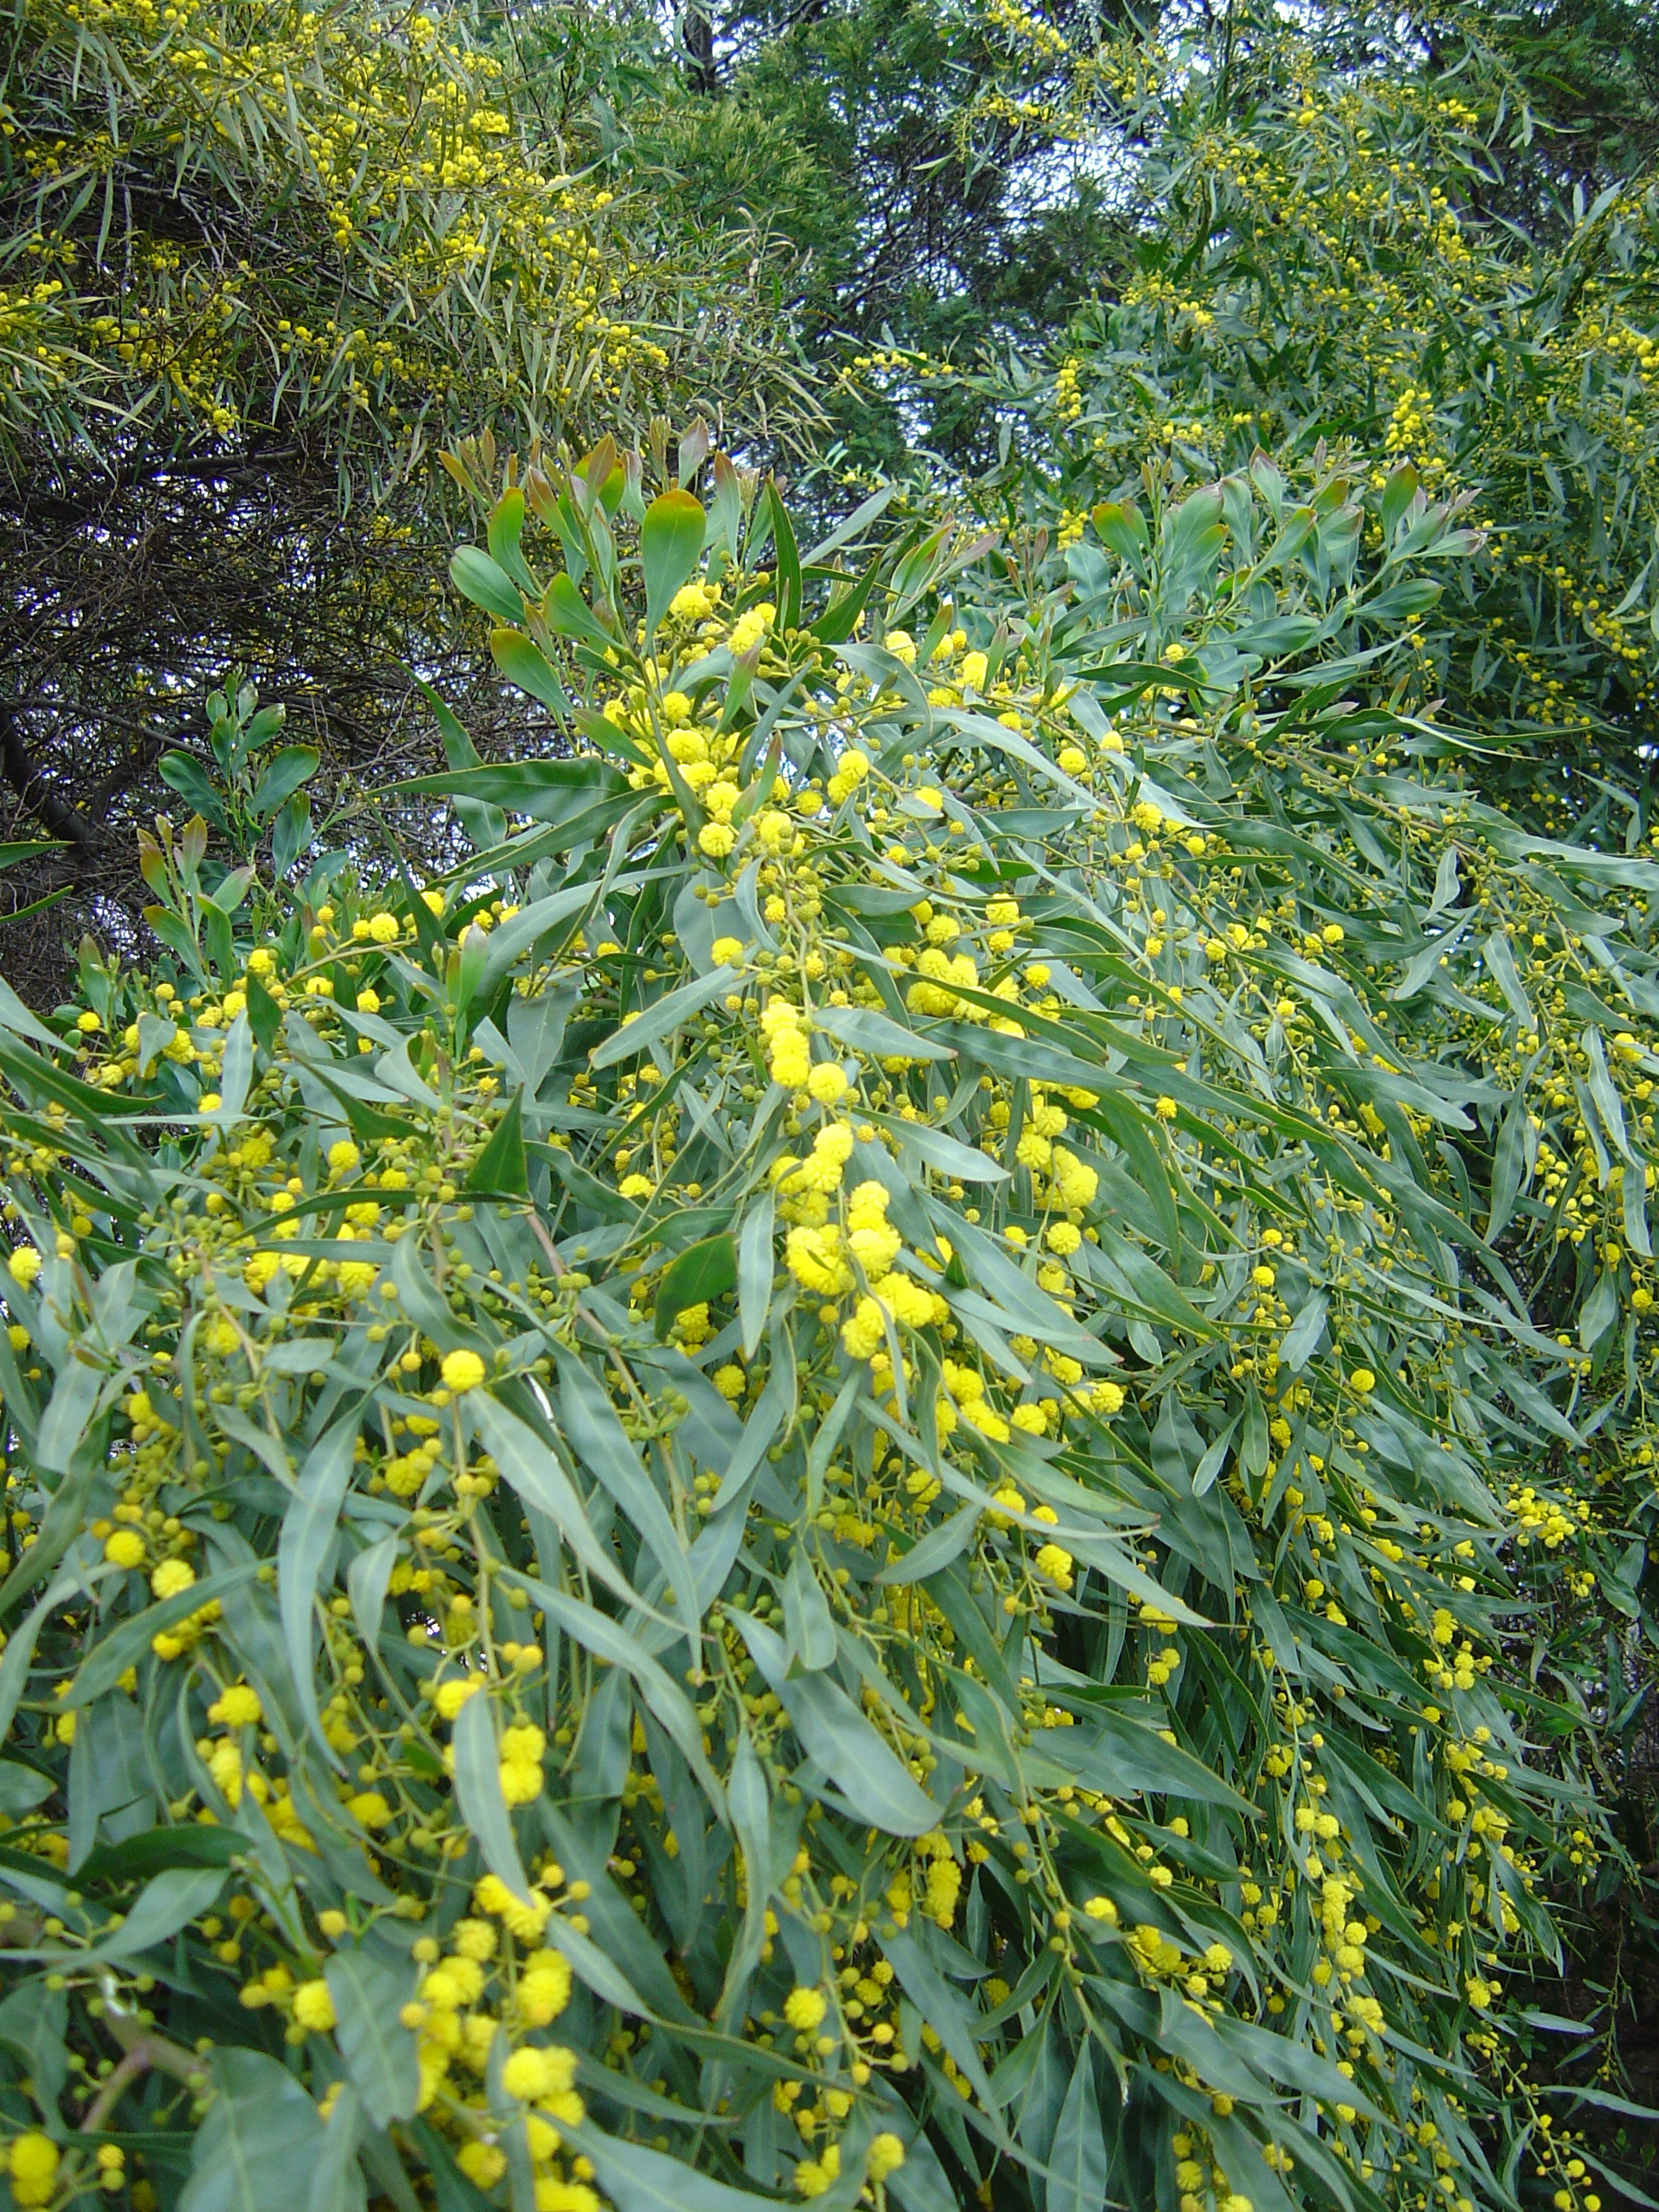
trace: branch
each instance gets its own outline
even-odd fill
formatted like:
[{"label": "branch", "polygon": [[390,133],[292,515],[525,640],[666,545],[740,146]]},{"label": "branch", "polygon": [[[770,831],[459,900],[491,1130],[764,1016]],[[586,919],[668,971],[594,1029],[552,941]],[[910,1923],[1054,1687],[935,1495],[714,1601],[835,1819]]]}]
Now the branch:
[{"label": "branch", "polygon": [[45,781],[19,730],[15,705],[0,702],[0,771],[22,803],[52,833],[73,845],[80,856],[88,856],[96,849],[99,841],[90,823],[76,810],[59,797]]},{"label": "branch", "polygon": [[44,491],[30,496],[26,489],[18,505],[25,518],[82,523],[97,519],[106,508],[109,501],[126,492],[176,479],[232,481],[240,477],[266,472],[306,457],[303,447],[292,445],[255,449],[245,453],[174,458],[139,470],[115,471],[59,492]]},{"label": "branch", "polygon": [[204,2082],[205,2070],[200,2055],[142,2025],[137,2015],[120,2007],[112,1994],[112,1982],[106,1976],[104,2022],[125,2054],[100,2087],[79,2124],[81,2133],[100,2132],[130,2085],[151,2069],[171,2075],[192,2089],[199,2089]]}]

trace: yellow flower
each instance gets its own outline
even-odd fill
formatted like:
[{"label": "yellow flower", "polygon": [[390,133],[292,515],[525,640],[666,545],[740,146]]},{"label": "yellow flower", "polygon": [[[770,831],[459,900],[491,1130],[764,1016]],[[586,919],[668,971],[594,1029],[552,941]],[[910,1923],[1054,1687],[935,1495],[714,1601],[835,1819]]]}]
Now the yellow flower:
[{"label": "yellow flower", "polygon": [[32,1245],[22,1245],[13,1251],[9,1262],[9,1272],[15,1282],[26,1290],[31,1287],[40,1274],[43,1263],[40,1251]]},{"label": "yellow flower", "polygon": [[484,1380],[486,1370],[484,1362],[475,1352],[459,1348],[445,1356],[441,1370],[444,1385],[453,1393],[463,1393],[477,1387]]},{"label": "yellow flower", "polygon": [[825,1998],[819,1990],[808,1986],[797,1986],[785,2001],[784,2015],[789,2026],[800,2033],[810,2033],[819,2026],[824,2018],[827,2008]]},{"label": "yellow flower", "polygon": [[151,1586],[155,1597],[164,1600],[191,1588],[196,1581],[195,1571],[184,1560],[175,1558],[162,1561],[151,1576]]},{"label": "yellow flower", "polygon": [[1363,1395],[1370,1394],[1376,1387],[1376,1376],[1370,1369],[1359,1367],[1352,1370],[1348,1377],[1350,1387],[1358,1394]]},{"label": "yellow flower", "polygon": [[208,1718],[227,1727],[258,1726],[263,1717],[263,1709],[258,1692],[246,1684],[237,1684],[227,1688],[208,1709]]},{"label": "yellow flower", "polygon": [[506,2171],[507,2154],[495,2144],[475,2138],[464,2145],[456,2155],[456,2162],[463,2172],[482,2190],[489,2191]]},{"label": "yellow flower", "polygon": [[1050,1543],[1041,1547],[1033,1563],[1039,1572],[1064,1591],[1072,1588],[1073,1563],[1073,1555],[1057,1545]]},{"label": "yellow flower", "polygon": [[295,1990],[293,1999],[293,2017],[298,2025],[311,2032],[325,2033],[336,2026],[335,2008],[326,1981],[320,1978],[300,1984]]},{"label": "yellow flower", "polygon": [[434,1705],[443,1720],[453,1722],[464,1705],[484,1686],[482,1680],[474,1677],[460,1677],[441,1682],[433,1693]]},{"label": "yellow flower", "polygon": [[906,2154],[903,2142],[891,2131],[881,2131],[872,2139],[867,2154],[866,2174],[871,2182],[879,2183],[903,2165]]},{"label": "yellow flower", "polygon": [[17,2136],[10,2144],[9,2169],[12,2197],[18,2206],[33,2207],[47,2203],[54,2191],[60,2158],[59,2148],[46,2135],[34,2130]]},{"label": "yellow flower", "polygon": [[147,1548],[143,1539],[131,1528],[118,1528],[106,1539],[104,1548],[105,1559],[124,1569],[131,1569],[142,1565]]}]

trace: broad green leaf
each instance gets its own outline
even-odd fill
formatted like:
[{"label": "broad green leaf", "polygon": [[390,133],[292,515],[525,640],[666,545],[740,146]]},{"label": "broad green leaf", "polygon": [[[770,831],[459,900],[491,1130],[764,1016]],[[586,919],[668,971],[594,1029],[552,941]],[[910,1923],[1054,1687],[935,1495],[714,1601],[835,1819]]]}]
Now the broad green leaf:
[{"label": "broad green leaf", "polygon": [[498,1741],[493,1703],[488,1694],[477,1694],[463,1705],[453,1727],[455,1794],[464,1818],[477,1840],[487,1867],[518,1899],[528,1902],[529,1888],[501,1783]]},{"label": "broad green leaf", "polygon": [[738,1243],[738,1286],[744,1359],[751,1358],[765,1331],[769,1316],[773,1281],[773,1248],[775,1203],[771,1192],[763,1194],[744,1217]]},{"label": "broad green leaf", "polygon": [[180,2212],[293,2212],[296,2196],[307,2191],[324,2132],[315,2104],[288,2067],[260,2051],[222,2046],[212,2055],[211,2075],[218,2091],[192,2145],[191,2173],[179,2200]]},{"label": "broad green leaf", "polygon": [[604,1386],[587,1366],[561,1349],[556,1354],[559,1374],[558,1412],[561,1427],[575,1453],[633,1522],[683,1607],[689,1603],[694,1583],[683,1540],[635,1443],[628,1436]]},{"label": "broad green leaf", "polygon": [[518,629],[502,627],[493,629],[490,635],[491,656],[503,677],[552,711],[562,715],[568,714],[571,701],[557,672],[532,639]]},{"label": "broad green leaf", "polygon": [[515,625],[523,621],[524,611],[519,591],[501,568],[486,553],[473,546],[462,546],[454,552],[450,562],[450,578],[462,595],[503,623]]},{"label": "broad green leaf", "polygon": [[707,527],[703,507],[691,492],[676,488],[659,495],[648,506],[641,529],[641,559],[646,600],[647,635],[656,630],[675,594],[691,579],[701,556]]},{"label": "broad green leaf", "polygon": [[178,1866],[157,1873],[146,1883],[119,1929],[99,1938],[87,1955],[88,1960],[131,1960],[167,1941],[185,1925],[210,1911],[225,1886],[226,1871],[222,1865],[204,1867]]},{"label": "broad green leaf", "polygon": [[1082,2045],[1061,2110],[1048,2160],[1047,2202],[1049,2212],[1105,2212],[1109,2163],[1094,2070],[1095,2062],[1091,2042],[1085,2039]]},{"label": "broad green leaf", "polygon": [[594,1537],[585,1505],[555,1452],[535,1431],[494,1398],[479,1393],[471,1413],[481,1437],[507,1480],[526,1504],[545,1515],[569,1549],[593,1575],[630,1606],[639,1603],[637,1596],[610,1553]]},{"label": "broad green leaf", "polygon": [[590,2122],[569,2132],[575,2145],[593,2164],[600,2187],[620,2212],[753,2212],[756,2206],[777,2202],[773,2197],[732,2187],[647,2145],[605,2134]]},{"label": "broad green leaf", "polygon": [[322,757],[317,747],[295,744],[279,749],[264,766],[249,803],[255,819],[264,820],[274,815],[295,792],[315,775]]},{"label": "broad green leaf", "polygon": [[596,1073],[634,1056],[669,1036],[706,1006],[731,990],[732,978],[724,969],[691,980],[657,999],[625,1022],[589,1053],[590,1065]]},{"label": "broad green leaf", "polygon": [[687,1308],[722,1297],[734,1286],[737,1279],[737,1246],[729,1233],[701,1241],[677,1256],[661,1275],[655,1305],[655,1332],[659,1340],[665,1339],[675,1320]]},{"label": "broad green leaf", "polygon": [[469,1170],[466,1188],[482,1193],[528,1195],[529,1183],[522,1129],[522,1092],[515,1091],[486,1144]]},{"label": "broad green leaf", "polygon": [[781,1700],[803,1747],[845,1798],[855,1819],[892,1836],[916,1836],[938,1826],[942,1808],[921,1790],[895,1752],[842,1690],[822,1674],[788,1677],[785,1645],[764,1625],[742,1613],[736,1622],[764,1677]]},{"label": "broad green leaf", "polygon": [[299,1472],[293,1495],[283,1518],[278,1547],[277,1569],[281,1617],[292,1686],[305,1719],[326,1759],[337,1766],[338,1756],[325,1736],[316,1697],[313,1656],[319,1580],[326,1553],[334,1542],[341,1509],[350,1480],[359,1421],[355,1414],[334,1425],[314,1445]]},{"label": "broad green leaf", "polygon": [[401,2024],[398,2013],[415,1994],[415,1972],[398,1971],[375,1951],[346,1947],[337,1948],[325,1966],[325,1976],[338,2022],[337,2039],[351,2079],[370,2121],[379,2128],[410,2117],[416,2108],[421,2087],[415,2034]]}]

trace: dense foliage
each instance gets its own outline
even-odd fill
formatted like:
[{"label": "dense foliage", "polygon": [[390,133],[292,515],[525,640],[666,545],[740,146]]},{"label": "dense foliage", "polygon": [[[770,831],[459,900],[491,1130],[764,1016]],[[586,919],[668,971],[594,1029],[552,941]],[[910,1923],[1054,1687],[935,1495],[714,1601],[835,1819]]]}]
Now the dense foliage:
[{"label": "dense foliage", "polygon": [[[391,2201],[558,2212],[795,2198],[1046,2208],[1349,2206],[1602,2202],[1559,2097],[1533,2072],[1527,1998],[1608,1861],[1607,1608],[1635,1617],[1649,1485],[1655,863],[1629,838],[1559,843],[1507,820],[1388,696],[1413,608],[1474,549],[1407,471],[1332,471],[1298,499],[1270,466],[1091,524],[1070,606],[1024,597],[981,539],[884,527],[870,510],[804,559],[777,493],[714,458],[704,503],[604,444],[574,473],[491,484],[476,447],[454,457],[489,518],[453,576],[492,618],[497,664],[580,732],[585,750],[435,778],[474,849],[423,888],[319,854],[292,896],[256,880],[199,817],[146,842],[160,968],[83,960],[80,994],[48,1024],[4,1000],[12,1250],[0,1371],[11,1437],[3,1934],[12,1964],[0,2025],[12,2201],[53,2206],[92,2186],[189,2212]],[[242,787],[275,769],[270,720],[220,695],[215,749]]]},{"label": "dense foliage", "polygon": [[1649,788],[1659,646],[1655,33],[1601,0],[1485,12],[855,6],[460,9],[15,0],[0,105],[0,541],[14,664],[0,722],[17,904],[0,991],[0,2205],[59,2212],[94,2193],[153,2212],[732,2212],[768,2203],[1024,2212],[1617,2212],[1653,2112],[1631,2022],[1654,1997],[1652,1610],[1659,841]]}]

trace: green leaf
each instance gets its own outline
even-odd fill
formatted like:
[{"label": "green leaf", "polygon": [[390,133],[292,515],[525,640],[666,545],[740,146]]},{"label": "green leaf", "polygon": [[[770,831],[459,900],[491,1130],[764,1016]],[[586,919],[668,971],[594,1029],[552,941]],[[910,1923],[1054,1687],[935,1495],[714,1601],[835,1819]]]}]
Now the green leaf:
[{"label": "green leaf", "polygon": [[678,1255],[664,1272],[659,1282],[655,1305],[655,1333],[659,1341],[666,1338],[676,1317],[685,1309],[721,1297],[732,1288],[737,1279],[737,1249],[731,1234],[722,1234],[701,1242]]},{"label": "green leaf", "polygon": [[916,1836],[939,1825],[942,1808],[921,1790],[890,1747],[843,1692],[822,1673],[788,1677],[787,1647],[768,1627],[744,1613],[733,1617],[768,1684],[781,1700],[804,1750],[844,1797],[854,1819],[891,1835]]},{"label": "green leaf", "polygon": [[779,590],[778,625],[786,630],[799,628],[802,608],[802,568],[798,546],[788,514],[779,493],[775,478],[769,478],[766,488],[766,501],[775,548],[775,571]]},{"label": "green leaf", "polygon": [[302,744],[283,746],[267,763],[252,794],[250,808],[256,819],[264,820],[271,816],[302,786],[315,775],[321,759],[317,747]]},{"label": "green leaf", "polygon": [[849,1048],[874,1059],[904,1057],[931,1062],[954,1060],[957,1055],[954,1047],[919,1034],[872,1008],[823,1006],[814,1008],[813,1026]]},{"label": "green leaf", "polygon": [[667,1584],[677,1591],[681,1607],[691,1604],[695,1585],[686,1552],[668,1510],[600,1381],[582,1362],[556,1345],[559,1376],[558,1416],[562,1429],[575,1452],[628,1516],[655,1558]]},{"label": "green leaf", "polygon": [[518,590],[504,570],[489,555],[474,546],[464,546],[454,551],[450,564],[450,578],[462,595],[502,623],[515,625],[522,622],[525,610]]},{"label": "green leaf", "polygon": [[144,1830],[121,1841],[97,1845],[76,1868],[76,1881],[85,1888],[143,1878],[170,1869],[227,1869],[243,1845],[242,1839],[225,1827],[184,1824]]},{"label": "green leaf", "polygon": [[227,1871],[220,1866],[176,1866],[156,1874],[145,1884],[120,1928],[100,1937],[84,1956],[87,1962],[132,1959],[167,1940],[189,1923],[210,1911],[224,1887]]},{"label": "green leaf", "polygon": [[878,1583],[889,1585],[915,1583],[939,1571],[961,1555],[973,1540],[981,1517],[981,1508],[970,1503],[922,1536],[881,1571],[875,1578]]},{"label": "green leaf", "polygon": [[394,1969],[384,1957],[363,1948],[341,1948],[330,1957],[324,1971],[337,2019],[337,2039],[349,2075],[371,2122],[379,2128],[414,2115],[419,2098],[420,2079],[415,2034],[401,2024],[398,2013],[414,1995],[416,1976],[411,1969]]},{"label": "green leaf", "polygon": [[0,841],[0,871],[23,864],[32,860],[66,849],[62,840],[49,839]]},{"label": "green leaf", "polygon": [[273,1054],[282,1024],[282,1012],[272,995],[257,975],[249,974],[246,987],[247,1016],[256,1044],[268,1057]]},{"label": "green leaf", "polygon": [[518,1195],[528,1195],[528,1172],[522,1132],[522,1091],[514,1091],[507,1109],[468,1173],[465,1188],[473,1192]]},{"label": "green leaf", "polygon": [[362,2101],[351,2081],[339,2083],[312,2172],[306,2212],[365,2212],[367,2198],[362,2173],[357,2154],[362,2131]]},{"label": "green leaf", "polygon": [[1109,2163],[1096,2081],[1092,2040],[1085,2038],[1081,2045],[1048,2158],[1047,2212],[1104,2212]]},{"label": "green leaf", "polygon": [[744,1359],[751,1358],[769,1323],[774,1279],[773,1244],[775,1205],[772,1192],[763,1192],[744,1218],[740,1232],[738,1266],[738,1285]]},{"label": "green leaf", "polygon": [[294,2212],[296,2197],[304,2197],[324,2131],[314,2102],[289,2069],[262,2051],[222,2046],[214,2053],[210,2068],[218,2092],[192,2143],[191,2174],[178,2200],[179,2212]]},{"label": "green leaf", "polygon": [[776,2198],[733,2188],[693,2167],[643,2144],[605,2135],[590,2122],[567,2131],[576,2148],[593,2163],[600,2187],[619,2212],[755,2212],[757,2206],[776,2204]]},{"label": "green leaf", "polygon": [[601,1659],[623,1668],[636,1682],[649,1707],[681,1753],[718,1813],[722,1806],[722,1791],[702,1747],[702,1729],[687,1697],[630,1632],[598,1609],[533,1577],[505,1570],[566,1632]]},{"label": "green leaf", "polygon": [[592,1049],[589,1055],[590,1066],[597,1072],[629,1058],[676,1032],[687,1020],[732,989],[732,981],[731,971],[720,969],[706,976],[696,977],[658,998]]},{"label": "green leaf", "polygon": [[1205,1763],[1178,1746],[1166,1743],[1158,1731],[1106,1703],[1087,1701],[1086,1719],[1073,1727],[1036,1730],[1032,1740],[1083,1786],[1118,1796],[1158,1795],[1216,1804],[1256,1818],[1256,1808]]},{"label": "green leaf", "polygon": [[158,764],[158,772],[164,781],[191,805],[222,833],[227,830],[222,793],[213,779],[191,756],[175,750],[164,755]]},{"label": "green leaf", "polygon": [[355,1412],[326,1431],[312,1449],[301,1468],[281,1528],[277,1562],[281,1619],[293,1690],[307,1723],[327,1759],[338,1769],[341,1759],[325,1734],[316,1698],[314,1653],[315,1626],[314,1613],[319,1576],[325,1557],[334,1540],[341,1509],[350,1480],[359,1418]]},{"label": "green leaf", "polygon": [[520,544],[526,514],[525,494],[521,489],[514,486],[503,492],[489,518],[486,534],[490,558],[532,600],[538,594],[538,586],[524,558]]},{"label": "green leaf", "polygon": [[1145,520],[1133,503],[1103,502],[1094,507],[1092,518],[1097,536],[1137,574],[1143,574],[1151,544]]},{"label": "green leaf", "polygon": [[[587,605],[569,574],[562,570],[552,579],[539,609],[542,620],[556,634],[585,641],[602,651],[614,647],[616,641]],[[515,617],[523,611],[515,609]]]},{"label": "green leaf", "polygon": [[630,1607],[640,1600],[622,1573],[612,1553],[594,1537],[585,1505],[552,1448],[496,1399],[480,1393],[471,1412],[480,1435],[504,1476],[526,1504],[546,1516],[580,1563]]},{"label": "green leaf", "polygon": [[76,1709],[110,1690],[123,1674],[146,1656],[154,1636],[173,1626],[210,1600],[222,1601],[255,1578],[259,1562],[249,1560],[206,1577],[189,1589],[151,1606],[137,1617],[126,1619],[87,1655],[63,1704],[69,1709]]},{"label": "green leaf", "polygon": [[455,1794],[465,1821],[477,1839],[488,1869],[519,1899],[528,1903],[530,1893],[500,1780],[500,1758],[494,1705],[487,1692],[471,1697],[459,1712],[453,1729]]},{"label": "green leaf", "polygon": [[647,605],[646,623],[647,637],[659,626],[674,596],[693,575],[702,555],[707,526],[704,509],[691,492],[678,488],[665,491],[650,503],[641,527],[641,558]]},{"label": "green leaf", "polygon": [[531,638],[520,629],[500,627],[490,633],[490,651],[497,667],[507,680],[562,717],[570,713],[571,702],[558,673]]}]

